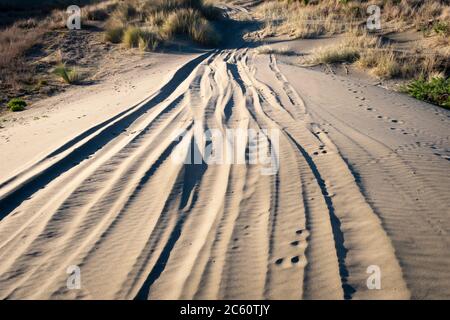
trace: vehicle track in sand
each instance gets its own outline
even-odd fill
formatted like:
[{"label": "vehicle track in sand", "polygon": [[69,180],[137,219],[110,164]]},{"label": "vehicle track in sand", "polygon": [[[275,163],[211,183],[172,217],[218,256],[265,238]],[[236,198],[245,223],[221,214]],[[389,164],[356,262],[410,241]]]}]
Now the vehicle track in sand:
[{"label": "vehicle track in sand", "polygon": [[[258,56],[250,46],[205,53],[180,67],[159,90],[140,103],[80,134],[35,163],[0,184],[0,298],[76,299],[402,299],[416,296],[414,279],[434,268],[433,283],[441,281],[441,288],[434,294],[449,297],[448,271],[444,269],[449,266],[447,226],[448,220],[440,220],[449,200],[448,191],[433,187],[429,177],[420,173],[407,180],[406,173],[417,169],[413,160],[415,145],[405,144],[396,149],[362,132],[324,106],[308,102],[282,71],[274,55]],[[265,134],[267,129],[279,132],[279,143],[269,140],[271,150],[276,154],[278,170],[271,175],[264,174],[264,164],[234,163],[215,164],[211,163],[185,164],[172,161],[174,154],[188,157],[191,145],[200,150],[206,146],[194,138],[198,130],[216,129],[225,135],[226,129],[253,130]],[[422,251],[429,246],[440,247],[424,257],[440,254],[441,265],[426,267],[420,257],[416,260],[411,258],[417,248],[401,247],[401,235],[418,229],[414,239]],[[432,190],[427,194],[437,209],[429,214],[424,225],[423,216],[412,219],[407,215],[415,210],[429,211],[425,203],[415,202],[412,184]],[[82,285],[80,290],[68,290],[66,268],[75,264],[81,268]],[[370,290],[367,286],[367,267],[377,265],[382,271],[382,290]],[[389,207],[383,199],[392,200],[391,192],[414,208]],[[361,180],[383,181],[369,190]],[[237,146],[243,155],[251,147],[247,142]],[[347,154],[351,149],[358,164],[351,163]],[[173,139],[181,130],[185,133],[180,139]],[[435,134],[424,132],[426,136],[435,139]],[[404,219],[415,225],[404,225]]]},{"label": "vehicle track in sand", "polygon": [[[65,297],[88,298],[244,298],[329,298],[376,297],[377,292],[366,288],[366,268],[373,263],[391,270],[383,295],[395,298],[409,296],[391,244],[378,219],[360,191],[350,171],[329,139],[320,139],[306,124],[308,116],[303,102],[277,68],[275,58],[271,56],[268,71],[273,79],[271,88],[256,78],[253,51],[245,48],[219,51],[197,58],[180,69],[170,81],[145,102],[81,135],[27,170],[3,184],[1,201],[3,218],[1,223],[0,254],[2,261],[0,268],[1,294],[2,298],[54,298]],[[170,160],[173,152],[187,153],[194,128],[199,122],[203,129],[275,129],[281,132],[278,149],[279,169],[274,175],[263,175],[259,164],[177,164]],[[73,264],[80,266],[83,273],[83,288],[74,295],[65,288],[66,267]],[[188,132],[182,139],[173,141],[174,132],[180,128]]]}]

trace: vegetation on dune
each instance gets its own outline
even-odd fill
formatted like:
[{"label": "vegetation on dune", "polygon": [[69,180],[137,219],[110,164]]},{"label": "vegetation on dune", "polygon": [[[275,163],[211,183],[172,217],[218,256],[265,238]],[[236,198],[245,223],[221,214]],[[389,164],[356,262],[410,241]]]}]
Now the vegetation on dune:
[{"label": "vegetation on dune", "polygon": [[76,84],[80,82],[81,80],[81,75],[76,69],[68,67],[64,64],[60,64],[55,68],[53,72],[61,78],[65,83],[70,84]]},{"label": "vegetation on dune", "polygon": [[124,26],[114,26],[107,28],[105,31],[104,37],[105,41],[110,42],[116,44],[122,42],[122,38],[124,33]]},{"label": "vegetation on dune", "polygon": [[359,58],[359,54],[358,50],[354,47],[349,47],[342,43],[336,46],[323,47],[316,49],[313,53],[313,58],[311,59],[311,63],[316,64],[329,64],[333,63],[346,62],[351,63],[355,61]]},{"label": "vegetation on dune", "polygon": [[[450,7],[445,0],[426,0],[422,1],[410,0],[369,0],[365,1],[321,0],[279,0],[263,2],[257,9],[257,15],[264,24],[263,28],[254,34],[259,39],[272,36],[286,35],[292,38],[314,38],[326,35],[340,34],[344,40],[315,50],[309,55],[303,56],[299,59],[301,65],[348,63],[369,71],[373,75],[382,79],[390,79],[395,78],[412,80],[409,93],[414,96],[443,106],[441,95],[435,92],[444,93],[444,80],[429,80],[433,74],[439,73],[443,74],[444,79],[449,76],[450,58]],[[412,48],[396,46],[395,41],[391,41],[388,35],[390,31],[399,32],[406,31],[416,33],[418,38]],[[381,8],[381,23],[382,29],[377,32],[370,32],[366,27],[368,6],[373,4]]]},{"label": "vegetation on dune", "polygon": [[123,33],[122,43],[128,48],[138,48],[143,51],[150,50],[148,49],[155,50],[159,42],[158,36],[152,32],[138,27],[130,26]]},{"label": "vegetation on dune", "polygon": [[161,35],[166,39],[171,39],[177,35],[185,35],[194,41],[204,45],[217,45],[219,41],[219,36],[210,23],[202,16],[200,12],[190,8],[186,9],[182,9],[176,10],[168,15],[167,18],[160,28]]},{"label": "vegetation on dune", "polygon": [[289,47],[288,46],[278,47],[275,48],[268,45],[264,45],[257,48],[256,51],[259,54],[269,54],[288,55],[286,56],[292,55],[296,55],[296,52]]},{"label": "vegetation on dune", "polygon": [[[66,42],[71,43],[72,38],[79,39],[76,32],[66,32],[66,21],[68,16],[65,3],[75,4],[69,1],[45,0],[45,6],[37,5],[29,12],[22,10],[10,12],[23,6],[11,0],[0,1],[1,12],[0,17],[4,17],[0,23],[0,92],[1,90],[0,103],[6,103],[10,97],[37,93],[52,92],[60,86],[58,82],[53,80],[51,74],[56,75],[66,83],[76,83],[80,81],[80,74],[75,69],[64,66],[61,59],[53,59],[55,48],[66,48]],[[75,3],[81,5],[81,14],[82,30],[78,32],[88,34],[88,39],[94,43],[101,43],[95,34],[90,32],[88,25],[103,29],[103,39],[105,43],[121,44],[124,48],[137,49],[143,52],[156,50],[161,44],[181,38],[188,39],[205,46],[216,46],[220,39],[212,21],[221,18],[221,11],[208,0],[80,0]],[[72,54],[65,52],[64,56],[73,65],[77,55],[84,55],[78,51]],[[39,81],[43,78],[49,79],[49,84]],[[85,50],[89,45],[84,44],[79,50]],[[108,44],[104,48],[111,48]]]},{"label": "vegetation on dune", "polygon": [[441,76],[437,76],[427,80],[422,77],[418,79],[412,81],[407,85],[403,87],[403,91],[416,98],[425,101],[430,102],[448,109],[450,109],[450,78],[445,79],[445,78]]},{"label": "vegetation on dune", "polygon": [[[136,28],[150,30],[157,40],[150,39],[150,47],[153,47],[162,40],[171,40],[178,36],[184,36],[202,45],[211,46],[217,45],[220,39],[219,35],[210,21],[220,17],[220,10],[210,3],[206,3],[202,0],[165,0],[141,1],[137,0],[123,3],[112,12],[107,22],[107,26],[105,34],[105,39],[110,42],[117,43],[119,37],[126,37],[126,33],[120,35],[120,30],[133,30],[137,33]],[[137,46],[129,44],[129,39],[122,38],[125,46],[131,48]],[[143,44],[146,40],[141,38],[140,42]]]},{"label": "vegetation on dune", "polygon": [[23,99],[19,98],[12,98],[7,104],[8,107],[12,112],[23,111],[27,105],[27,104]]}]

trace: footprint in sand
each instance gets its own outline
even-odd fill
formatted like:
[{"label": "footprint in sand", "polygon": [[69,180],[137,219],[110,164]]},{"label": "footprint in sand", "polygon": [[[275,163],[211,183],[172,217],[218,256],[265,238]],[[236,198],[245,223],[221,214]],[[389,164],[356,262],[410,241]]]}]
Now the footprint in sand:
[{"label": "footprint in sand", "polygon": [[295,256],[291,258],[291,262],[294,264],[297,264],[300,260],[299,256]]},{"label": "footprint in sand", "polygon": [[298,246],[300,242],[301,241],[295,240],[297,241],[293,241],[289,244],[291,244],[291,246]]},{"label": "footprint in sand", "polygon": [[[321,149],[320,153],[324,154],[328,153],[326,152],[328,151],[324,150]],[[315,151],[314,153],[313,151],[313,155],[317,156],[318,154],[319,156],[319,151]]]}]

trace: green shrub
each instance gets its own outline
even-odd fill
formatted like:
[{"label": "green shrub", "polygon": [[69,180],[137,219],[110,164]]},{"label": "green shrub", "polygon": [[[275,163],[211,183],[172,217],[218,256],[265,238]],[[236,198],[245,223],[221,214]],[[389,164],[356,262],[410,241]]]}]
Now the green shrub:
[{"label": "green shrub", "polygon": [[406,92],[417,99],[425,101],[441,106],[445,108],[450,109],[450,79],[448,78],[446,79],[442,77],[435,77],[429,80],[426,80],[422,77],[412,81],[406,86],[402,90]]},{"label": "green shrub", "polygon": [[7,104],[8,108],[12,111],[15,112],[19,111],[23,111],[27,105],[27,104],[23,99],[19,98],[12,98]]},{"label": "green shrub", "polygon": [[450,34],[450,25],[446,22],[437,22],[433,24],[433,31],[437,34],[445,36],[449,36]]}]

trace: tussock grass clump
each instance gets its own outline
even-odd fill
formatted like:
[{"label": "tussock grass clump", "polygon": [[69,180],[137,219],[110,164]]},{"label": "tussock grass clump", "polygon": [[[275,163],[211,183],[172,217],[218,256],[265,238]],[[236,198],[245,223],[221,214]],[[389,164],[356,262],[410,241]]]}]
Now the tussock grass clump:
[{"label": "tussock grass clump", "polygon": [[[155,0],[149,1],[129,0],[119,5],[109,17],[105,34],[105,40],[115,43],[122,42],[129,48],[139,47],[142,48],[154,48],[163,40],[168,40],[172,39],[176,36],[186,36],[195,42],[208,46],[218,44],[220,37],[209,20],[219,19],[221,15],[221,11],[212,4],[203,0]],[[143,36],[142,29],[151,29],[153,36]],[[135,29],[140,27],[141,31]]]},{"label": "tussock grass clump", "polygon": [[184,9],[176,10],[168,15],[168,16],[161,28],[161,35],[166,39],[171,39],[176,35],[185,35],[189,37],[194,41],[204,45],[216,45],[219,41],[219,36],[210,22],[203,17],[199,11],[190,8],[188,9]]},{"label": "tussock grass clump", "polygon": [[105,41],[113,43],[117,43],[115,44],[122,42],[122,38],[124,33],[124,26],[120,25],[115,25],[117,26],[111,26],[106,28],[104,35],[104,37]]},{"label": "tussock grass clump", "polygon": [[429,102],[440,106],[445,108],[450,109],[450,78],[445,79],[443,76],[438,76],[436,77],[432,77],[427,80],[422,77],[418,79],[412,81],[407,85],[403,87],[403,91],[416,98],[417,99]]},{"label": "tussock grass clump", "polygon": [[296,55],[296,52],[291,49],[287,46],[280,47],[278,48],[274,48],[268,45],[264,45],[257,48],[256,51],[259,54],[269,54],[288,55]]},{"label": "tussock grass clump", "polygon": [[349,46],[345,43],[340,43],[337,45],[332,45],[318,48],[312,52],[312,57],[307,60],[307,63],[314,65],[317,64],[328,64],[346,62],[350,63],[354,62],[358,59],[360,55],[359,51],[355,47]]},{"label": "tussock grass clump", "polygon": [[12,98],[7,104],[8,107],[12,112],[23,111],[27,105],[27,104],[23,99],[19,98]]},{"label": "tussock grass clump", "polygon": [[381,51],[375,52],[374,50],[375,54],[375,62],[372,68],[371,72],[375,75],[381,78],[387,79],[392,78],[398,76],[402,74],[402,68],[399,62],[393,51]]},{"label": "tussock grass clump", "polygon": [[69,84],[76,84],[80,82],[82,78],[81,75],[76,69],[67,67],[65,64],[60,64],[54,69],[53,73],[58,76],[65,82]]},{"label": "tussock grass clump", "polygon": [[147,30],[134,26],[130,26],[124,31],[122,42],[126,48],[138,48],[142,51],[151,50],[155,50],[158,45],[159,40],[156,34]]},{"label": "tussock grass clump", "polygon": [[125,30],[123,35],[122,42],[126,48],[133,48],[138,47],[139,41],[140,38],[143,32],[140,28],[131,26]]}]

